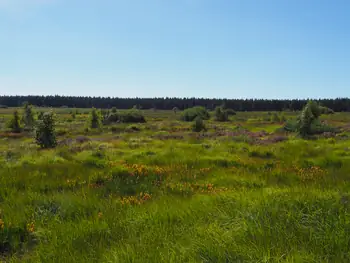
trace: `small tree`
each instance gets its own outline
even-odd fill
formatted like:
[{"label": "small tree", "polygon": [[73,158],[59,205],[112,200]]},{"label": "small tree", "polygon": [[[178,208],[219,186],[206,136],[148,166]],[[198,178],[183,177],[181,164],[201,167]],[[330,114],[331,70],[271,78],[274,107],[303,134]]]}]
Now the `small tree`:
[{"label": "small tree", "polygon": [[178,109],[179,108],[175,107],[172,109],[175,115],[177,114]]},{"label": "small tree", "polygon": [[318,104],[313,101],[309,101],[303,109],[297,121],[298,128],[297,129],[298,133],[303,137],[305,137],[308,135],[312,134],[311,128],[314,121],[316,121],[321,114],[321,110]]},{"label": "small tree", "polygon": [[95,109],[97,108],[92,108],[92,110],[90,114],[89,123],[89,127],[94,129],[99,128],[100,128],[102,123],[101,120],[102,119],[101,116],[100,112]]},{"label": "small tree", "polygon": [[20,133],[22,129],[21,126],[20,122],[20,118],[17,110],[15,110],[13,114],[13,116],[11,120],[9,121],[8,125],[7,125],[10,130],[14,133]]},{"label": "small tree", "polygon": [[199,132],[206,129],[203,119],[199,116],[197,116],[194,121],[193,125],[192,126],[192,130],[196,132]]},{"label": "small tree", "polygon": [[34,114],[32,106],[28,104],[25,104],[24,109],[24,113],[23,118],[24,126],[26,130],[32,130],[34,126],[35,122]]},{"label": "small tree", "polygon": [[225,122],[223,121],[228,121],[228,115],[226,111],[223,107],[224,106],[219,106],[221,107],[216,107],[215,110],[215,120],[218,121]]},{"label": "small tree", "polygon": [[116,107],[112,107],[111,112],[112,113],[117,113],[117,108]]},{"label": "small tree", "polygon": [[42,119],[43,120],[39,121],[37,127],[36,126],[35,139],[36,143],[42,148],[52,148],[56,147],[57,144],[55,126],[55,119],[54,115],[52,111],[43,114]]}]

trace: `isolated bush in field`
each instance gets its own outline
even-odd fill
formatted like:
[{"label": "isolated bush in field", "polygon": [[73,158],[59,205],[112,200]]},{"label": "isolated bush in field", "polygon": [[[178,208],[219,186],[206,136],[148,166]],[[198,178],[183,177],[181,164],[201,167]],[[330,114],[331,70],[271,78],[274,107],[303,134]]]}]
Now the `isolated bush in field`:
[{"label": "isolated bush in field", "polygon": [[177,114],[178,110],[178,109],[179,108],[175,107],[172,109],[175,115]]},{"label": "isolated bush in field", "polygon": [[321,115],[322,114],[329,115],[330,114],[334,114],[334,111],[333,110],[329,108],[324,106],[320,106]]},{"label": "isolated bush in field", "polygon": [[108,124],[115,123],[119,121],[119,115],[116,113],[112,113],[114,112],[110,113],[107,117],[106,115],[106,119],[105,117],[103,121],[104,124]]},{"label": "isolated bush in field", "polygon": [[200,106],[196,106],[196,107],[185,109],[182,115],[182,120],[185,121],[193,121],[197,118],[195,117],[199,117],[203,120],[208,120],[210,117],[209,113],[205,108]]},{"label": "isolated bush in field", "polygon": [[130,110],[126,111],[119,113],[119,118],[121,122],[126,123],[145,123],[146,121],[144,116],[140,110]]},{"label": "isolated bush in field", "polygon": [[24,128],[27,130],[32,130],[34,126],[35,122],[34,114],[32,106],[28,104],[25,104],[24,109],[23,120],[24,124]]},{"label": "isolated bush in field", "polygon": [[96,108],[92,108],[89,119],[89,127],[93,129],[100,128],[102,123],[101,121],[102,121],[101,115],[100,113]]},{"label": "isolated bush in field", "polygon": [[37,144],[42,148],[54,148],[57,144],[55,126],[55,117],[52,111],[43,114],[42,120],[38,122],[35,133],[35,139]]},{"label": "isolated bush in field", "polygon": [[112,107],[111,112],[112,113],[117,113],[117,108],[116,107]]},{"label": "isolated bush in field", "polygon": [[22,129],[21,127],[20,118],[17,110],[15,110],[12,117],[7,126],[13,133],[20,133]]},{"label": "isolated bush in field", "polygon": [[198,132],[202,131],[206,129],[203,119],[199,116],[197,116],[194,121],[194,122],[192,126],[192,130],[196,132]]},{"label": "isolated bush in field", "polygon": [[303,137],[305,137],[309,135],[317,134],[325,132],[333,132],[336,130],[324,123],[321,123],[318,118],[322,113],[325,110],[317,104],[317,103],[313,101],[309,101],[305,107],[303,109],[300,115],[297,119],[297,132]]},{"label": "isolated bush in field", "polygon": [[227,121],[228,121],[228,115],[226,111],[223,107],[220,106],[215,108],[215,120],[218,121],[222,122]]},{"label": "isolated bush in field", "polygon": [[298,126],[297,130],[300,135],[303,136],[303,137],[311,134],[311,124],[314,120],[316,118],[313,114],[312,110],[311,109],[311,105],[309,102],[304,108],[301,113],[301,114],[298,119]]}]

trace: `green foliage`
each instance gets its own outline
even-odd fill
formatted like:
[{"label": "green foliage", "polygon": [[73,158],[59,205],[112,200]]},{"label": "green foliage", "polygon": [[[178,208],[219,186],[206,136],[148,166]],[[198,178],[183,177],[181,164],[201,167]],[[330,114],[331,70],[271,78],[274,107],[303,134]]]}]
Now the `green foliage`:
[{"label": "green foliage", "polygon": [[[260,120],[264,117],[269,117],[266,112],[242,112],[229,123],[211,122],[208,133],[195,133],[188,129],[192,123],[180,122],[171,110],[154,112],[146,110],[142,112],[149,120],[147,124],[115,124],[91,136],[82,136],[85,115],[72,122],[67,109],[57,109],[57,130],[67,131],[58,148],[40,152],[33,146],[28,133],[19,134],[17,140],[4,137],[18,134],[0,133],[0,261],[15,263],[26,262],[203,262],[350,262],[349,241],[350,224],[348,224],[350,197],[348,193],[350,168],[349,113],[339,113],[314,120],[311,124],[311,134],[320,127],[324,129],[328,124],[342,127],[344,138],[324,139],[324,136],[314,136],[315,140],[305,141],[297,137],[285,141],[275,136],[288,137],[273,131],[281,125]],[[11,117],[12,111],[4,108],[0,114],[0,126]],[[296,113],[288,112],[288,123],[297,127]],[[119,134],[110,134],[112,129]],[[248,119],[255,120],[249,124]]]},{"label": "green foliage", "polygon": [[224,122],[229,120],[228,115],[226,111],[223,107],[219,106],[221,107],[216,107],[215,110],[215,120],[217,121]]},{"label": "green foliage", "polygon": [[321,114],[330,115],[330,114],[334,114],[334,111],[331,109],[327,107],[321,106],[320,107]]},{"label": "green foliage", "polygon": [[286,131],[291,132],[297,132],[298,130],[299,125],[298,124],[297,120],[293,119],[290,119],[289,121],[288,119],[284,125],[283,129]]},{"label": "green foliage", "polygon": [[146,121],[145,117],[144,116],[140,110],[138,110],[132,109],[134,110],[129,110],[120,112],[119,114],[119,118],[122,123],[145,123]]},{"label": "green foliage", "polygon": [[209,113],[205,108],[200,106],[195,106],[197,107],[189,108],[183,111],[181,118],[183,121],[187,121],[190,122],[195,120],[197,116],[198,117],[199,117],[203,120],[208,120],[210,117]]},{"label": "green foliage", "polygon": [[39,121],[35,130],[35,140],[38,145],[42,148],[52,148],[56,147],[57,144],[55,126],[55,117],[54,113],[51,111],[49,112],[45,112],[43,115],[42,120]]},{"label": "green foliage", "polygon": [[27,104],[25,104],[24,109],[23,119],[24,127],[27,130],[32,130],[34,128],[35,120],[34,116],[33,107],[31,105]]},{"label": "green foliage", "polygon": [[117,108],[116,107],[112,107],[111,112],[112,113],[117,113]]},{"label": "green foliage", "polygon": [[145,117],[144,116],[140,110],[132,109],[131,110],[121,111],[113,113],[113,112],[109,114],[107,118],[104,120],[104,124],[109,124],[118,122],[125,123],[145,123],[146,121]]},{"label": "green foliage", "polygon": [[324,109],[318,105],[318,104],[313,101],[309,101],[305,107],[303,109],[300,115],[297,119],[297,126],[296,130],[302,137],[306,137],[310,135],[318,134],[326,132],[333,132],[337,131],[324,123],[321,123],[318,118],[324,111]]},{"label": "green foliage", "polygon": [[92,108],[89,119],[89,128],[96,129],[101,128],[102,124],[102,121],[101,114],[96,108]]},{"label": "green foliage", "polygon": [[203,119],[199,116],[197,116],[194,121],[192,126],[192,130],[195,132],[200,132],[204,130],[206,130],[206,129]]},{"label": "green foliage", "polygon": [[13,113],[13,115],[9,122],[8,121],[7,128],[8,128],[14,133],[20,133],[22,130],[19,114],[17,110],[16,109]]}]

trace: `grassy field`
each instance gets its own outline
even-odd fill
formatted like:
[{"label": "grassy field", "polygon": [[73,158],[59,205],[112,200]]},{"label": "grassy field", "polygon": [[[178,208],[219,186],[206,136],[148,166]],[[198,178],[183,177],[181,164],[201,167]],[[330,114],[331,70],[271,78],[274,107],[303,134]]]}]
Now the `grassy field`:
[{"label": "grassy field", "polygon": [[[57,116],[58,148],[40,151],[34,142],[32,135],[27,133],[13,134],[4,131],[5,123],[11,116],[13,109],[0,109],[0,205],[0,261],[9,262],[235,262],[350,262],[350,113],[338,113],[321,118],[333,126],[340,127],[342,132],[336,136],[323,135],[313,140],[304,140],[280,130],[282,123],[269,121],[271,113],[239,112],[229,122],[221,123],[211,120],[206,122],[207,132],[193,133],[189,123],[178,121],[180,112],[175,115],[172,111],[144,111],[147,122],[143,124],[119,124],[103,127],[102,131],[84,130],[88,111],[83,109],[73,120],[69,109],[55,109]],[[286,118],[294,118],[297,113],[285,112]]]}]

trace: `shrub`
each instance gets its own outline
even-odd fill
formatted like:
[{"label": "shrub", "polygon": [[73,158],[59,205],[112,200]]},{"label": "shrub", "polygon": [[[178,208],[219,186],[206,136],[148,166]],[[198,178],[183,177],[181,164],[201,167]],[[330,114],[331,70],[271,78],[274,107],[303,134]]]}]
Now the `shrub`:
[{"label": "shrub", "polygon": [[23,118],[24,126],[26,130],[32,130],[35,122],[33,109],[31,105],[27,104],[25,104],[24,109],[24,113]]},{"label": "shrub", "polygon": [[144,116],[140,110],[131,109],[133,110],[129,110],[122,112],[119,113],[119,120],[124,123],[145,123],[146,121]]},{"label": "shrub", "polygon": [[36,128],[35,139],[37,144],[42,148],[52,148],[56,147],[57,143],[56,137],[55,126],[55,119],[54,115],[52,111],[43,114],[43,116],[42,120],[38,122],[38,124]]},{"label": "shrub", "polygon": [[105,124],[109,124],[117,122],[130,123],[145,123],[146,121],[144,116],[140,110],[137,110],[133,109],[131,110],[124,111],[122,112],[110,113],[109,115],[104,121]]},{"label": "shrub", "polygon": [[295,120],[289,119],[291,120],[287,120],[283,128],[285,131],[292,132],[296,132],[298,129],[298,124],[296,120]]},{"label": "shrub", "polygon": [[100,128],[101,126],[101,115],[99,111],[97,110],[95,109],[97,108],[92,108],[92,110],[90,114],[89,121],[89,127],[93,129]]},{"label": "shrub", "polygon": [[222,107],[216,107],[215,110],[215,120],[218,121],[225,122],[223,121],[228,121],[228,115],[226,110]]},{"label": "shrub", "polygon": [[196,106],[196,107],[185,109],[182,115],[182,120],[185,121],[193,121],[197,118],[195,117],[199,117],[203,120],[208,120],[210,117],[209,113],[205,108],[200,106]]},{"label": "shrub", "polygon": [[322,114],[329,115],[330,114],[334,114],[334,111],[333,110],[329,108],[324,106],[320,106],[321,115]]},{"label": "shrub", "polygon": [[111,112],[113,113],[117,113],[117,108],[116,107],[112,107]]},{"label": "shrub", "polygon": [[21,127],[20,118],[17,110],[15,110],[13,114],[13,116],[11,120],[9,121],[8,125],[7,125],[10,130],[14,133],[20,133],[22,129]]},{"label": "shrub", "polygon": [[296,130],[302,137],[306,137],[310,135],[318,134],[326,132],[335,132],[336,130],[325,123],[321,123],[318,118],[322,113],[324,111],[323,107],[320,107],[316,102],[310,101],[309,101],[305,107],[303,109],[300,115],[297,119],[296,126]]},{"label": "shrub", "polygon": [[192,130],[195,132],[199,132],[206,129],[203,119],[199,116],[197,116],[192,126]]}]

